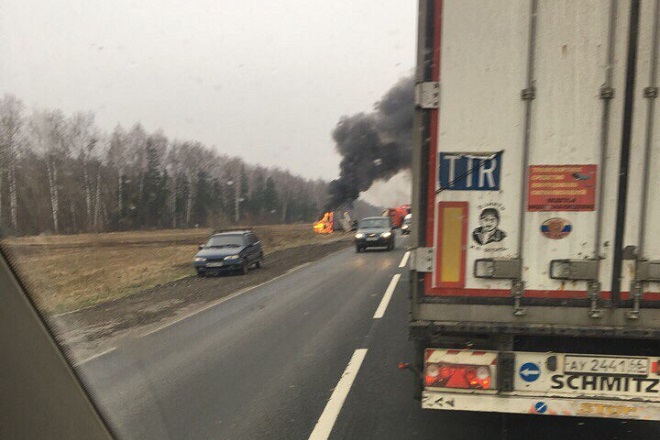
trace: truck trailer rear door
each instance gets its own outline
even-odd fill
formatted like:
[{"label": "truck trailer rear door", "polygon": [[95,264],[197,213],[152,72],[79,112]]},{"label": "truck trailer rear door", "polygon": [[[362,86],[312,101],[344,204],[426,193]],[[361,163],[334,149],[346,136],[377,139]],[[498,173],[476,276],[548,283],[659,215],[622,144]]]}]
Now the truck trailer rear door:
[{"label": "truck trailer rear door", "polygon": [[659,112],[654,110],[657,87],[659,18],[657,1],[537,0],[436,0],[432,27],[433,57],[430,81],[439,83],[439,106],[430,110],[428,167],[420,178],[425,179],[425,228],[420,232],[421,246],[432,252],[430,272],[423,274],[423,300],[511,305],[516,315],[524,315],[526,306],[558,306],[583,309],[593,318],[601,318],[605,309],[626,307],[625,319],[639,318],[636,305],[655,307],[659,298],[658,272],[660,221],[660,177],[652,171],[660,166]]}]

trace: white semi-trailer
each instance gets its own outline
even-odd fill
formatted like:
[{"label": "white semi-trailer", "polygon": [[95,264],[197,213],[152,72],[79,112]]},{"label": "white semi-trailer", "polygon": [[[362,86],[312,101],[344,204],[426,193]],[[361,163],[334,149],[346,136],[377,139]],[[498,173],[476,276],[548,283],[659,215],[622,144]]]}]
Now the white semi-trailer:
[{"label": "white semi-trailer", "polygon": [[660,39],[660,0],[420,0],[414,155],[414,211],[410,335],[415,344],[421,406],[430,409],[660,420],[660,128],[658,82]]}]

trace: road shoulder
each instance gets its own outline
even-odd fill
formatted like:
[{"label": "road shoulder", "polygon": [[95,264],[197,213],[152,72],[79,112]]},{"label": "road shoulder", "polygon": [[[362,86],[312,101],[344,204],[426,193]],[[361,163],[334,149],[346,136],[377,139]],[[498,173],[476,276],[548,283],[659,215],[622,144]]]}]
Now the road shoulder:
[{"label": "road shoulder", "polygon": [[347,247],[351,244],[349,239],[342,239],[324,244],[303,245],[275,252],[268,256],[265,267],[261,269],[253,269],[245,276],[230,274],[207,278],[189,277],[139,292],[131,296],[66,314],[53,316],[51,320],[57,337],[66,350],[70,352],[75,359],[84,359],[106,350],[128,334],[149,332],[210,306],[235,293],[252,289],[275,278],[283,275],[297,267],[318,260]]}]

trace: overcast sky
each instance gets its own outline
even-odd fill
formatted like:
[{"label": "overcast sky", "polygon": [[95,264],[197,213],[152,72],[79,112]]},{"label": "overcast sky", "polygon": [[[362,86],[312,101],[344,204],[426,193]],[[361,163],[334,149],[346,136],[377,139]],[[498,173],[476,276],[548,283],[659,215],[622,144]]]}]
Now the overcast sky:
[{"label": "overcast sky", "polygon": [[243,157],[248,162],[285,168],[309,178],[337,178],[339,159],[329,135],[341,115],[371,110],[373,103],[399,78],[410,72],[414,65],[417,2],[410,0],[133,0],[0,0],[0,93],[13,93],[32,108],[58,108],[70,113],[80,110],[93,110],[99,126],[109,132],[118,122],[127,127],[139,121],[150,131],[161,127],[170,138],[198,140],[222,152]]}]

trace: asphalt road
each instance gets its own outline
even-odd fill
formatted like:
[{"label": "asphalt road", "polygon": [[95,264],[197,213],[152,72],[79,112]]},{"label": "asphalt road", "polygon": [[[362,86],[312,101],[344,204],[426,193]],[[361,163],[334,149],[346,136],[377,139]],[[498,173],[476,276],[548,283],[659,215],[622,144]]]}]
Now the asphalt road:
[{"label": "asphalt road", "polygon": [[412,397],[413,378],[409,372],[396,369],[399,361],[412,360],[412,347],[407,338],[407,269],[399,267],[408,239],[400,236],[394,252],[372,251],[358,254],[350,247],[199,312],[145,334],[123,340],[115,349],[79,366],[90,389],[121,439],[310,439],[433,439],[538,439],[575,438],[588,439],[659,438],[658,425],[616,421],[535,416],[502,416],[497,414],[423,411]]}]

